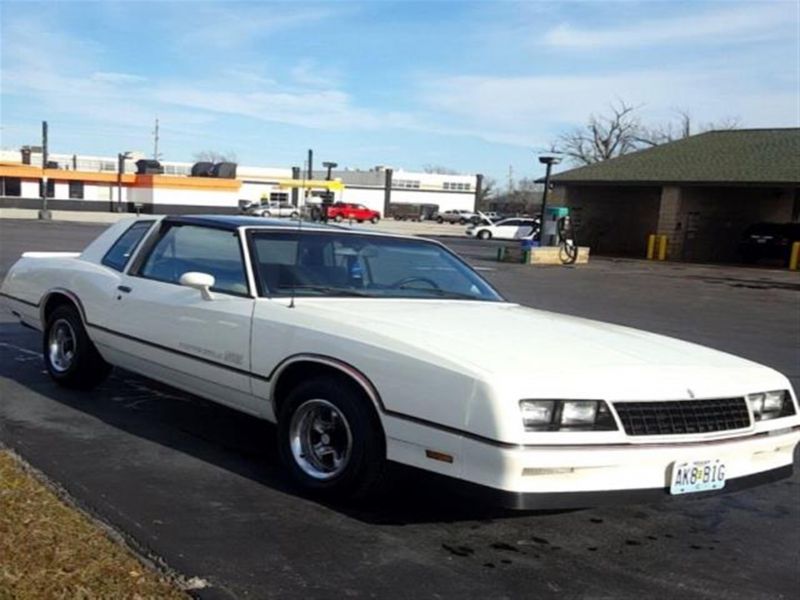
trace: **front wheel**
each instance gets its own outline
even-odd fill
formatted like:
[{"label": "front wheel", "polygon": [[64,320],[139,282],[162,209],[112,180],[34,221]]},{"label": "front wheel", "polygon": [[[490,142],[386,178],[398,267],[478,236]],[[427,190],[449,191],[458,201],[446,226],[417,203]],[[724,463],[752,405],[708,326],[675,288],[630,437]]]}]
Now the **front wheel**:
[{"label": "front wheel", "polygon": [[290,219],[298,219],[299,217],[299,212],[295,211],[293,211],[290,215]]},{"label": "front wheel", "polygon": [[334,219],[335,222],[339,223],[343,221],[343,217],[341,214],[337,214]]},{"label": "front wheel", "polygon": [[369,399],[353,384],[347,381],[328,377],[309,380],[301,384],[292,391],[280,407],[278,423],[278,439],[280,456],[292,479],[305,490],[321,496],[361,498],[372,494],[379,488],[385,476],[386,466],[385,438],[379,420]]},{"label": "front wheel", "polygon": [[50,376],[61,386],[79,389],[89,389],[94,387],[105,379],[111,370],[111,366],[105,362],[88,336],[77,309],[69,305],[63,305],[56,308],[48,318],[43,335],[43,353],[45,365]]},{"label": "front wheel", "polygon": [[491,239],[492,235],[490,231],[486,230],[482,230],[479,232],[477,237],[481,240],[487,240]]},{"label": "front wheel", "polygon": [[379,221],[379,217],[376,216],[372,217],[371,220],[370,220],[372,224],[377,224]]}]

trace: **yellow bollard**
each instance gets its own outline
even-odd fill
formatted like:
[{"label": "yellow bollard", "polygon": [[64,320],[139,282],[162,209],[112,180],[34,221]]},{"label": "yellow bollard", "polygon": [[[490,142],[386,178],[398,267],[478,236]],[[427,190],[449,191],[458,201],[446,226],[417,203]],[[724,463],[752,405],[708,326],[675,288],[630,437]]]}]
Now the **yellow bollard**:
[{"label": "yellow bollard", "polygon": [[798,265],[800,262],[800,241],[798,242],[794,242],[792,245],[789,264],[789,270],[798,270]]},{"label": "yellow bollard", "polygon": [[658,260],[662,261],[666,260],[667,254],[668,238],[667,234],[659,236]]},{"label": "yellow bollard", "polygon": [[655,234],[651,234],[648,236],[647,247],[647,252],[646,257],[649,261],[654,259],[656,239],[657,236]]}]

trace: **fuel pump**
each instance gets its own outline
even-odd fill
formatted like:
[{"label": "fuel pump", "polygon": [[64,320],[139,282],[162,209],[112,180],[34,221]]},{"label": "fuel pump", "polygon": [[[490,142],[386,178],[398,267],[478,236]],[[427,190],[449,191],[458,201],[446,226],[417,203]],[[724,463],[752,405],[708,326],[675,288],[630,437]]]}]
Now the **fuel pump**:
[{"label": "fuel pump", "polygon": [[540,246],[559,246],[559,256],[562,264],[575,264],[578,251],[574,230],[570,216],[568,207],[546,206],[544,214],[544,221],[541,227]]}]

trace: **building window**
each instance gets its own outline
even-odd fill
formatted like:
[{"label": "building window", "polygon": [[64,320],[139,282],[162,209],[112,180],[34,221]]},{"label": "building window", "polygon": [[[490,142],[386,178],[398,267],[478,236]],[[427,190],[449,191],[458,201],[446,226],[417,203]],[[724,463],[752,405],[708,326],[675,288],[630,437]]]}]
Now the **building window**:
[{"label": "building window", "polygon": [[[47,179],[47,198],[55,198],[55,181],[52,179]],[[40,179],[39,186],[39,196],[42,197],[43,195],[43,184]]]},{"label": "building window", "polygon": [[444,182],[443,185],[444,190],[457,191],[470,191],[472,187],[469,183],[448,182]]},{"label": "building window", "polygon": [[269,197],[271,202],[275,202],[288,203],[289,199],[289,195],[288,192],[271,192]]},{"label": "building window", "polygon": [[84,181],[69,181],[69,199],[84,199]]},{"label": "building window", "polygon": [[393,187],[397,188],[412,189],[420,189],[420,181],[414,180],[409,180],[397,179],[393,181]]},{"label": "building window", "polygon": [[0,178],[0,195],[5,196],[13,196],[17,197],[21,196],[21,180],[18,178],[4,177],[6,178]]}]

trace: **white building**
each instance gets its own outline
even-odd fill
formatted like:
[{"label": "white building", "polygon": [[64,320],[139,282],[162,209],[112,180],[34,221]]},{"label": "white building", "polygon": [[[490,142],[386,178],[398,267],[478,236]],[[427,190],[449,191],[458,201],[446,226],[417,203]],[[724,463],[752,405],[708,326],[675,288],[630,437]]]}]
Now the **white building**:
[{"label": "white building", "polygon": [[[42,181],[46,179],[48,206],[52,209],[107,211],[140,209],[144,212],[157,214],[197,212],[238,213],[240,200],[257,201],[264,199],[288,201],[299,206],[318,197],[326,188],[326,171],[314,171],[310,180],[299,168],[237,166],[235,178],[201,177],[191,176],[192,163],[162,161],[163,174],[137,174],[136,160],[144,157],[135,155],[125,160],[123,172],[118,174],[118,163],[115,157],[56,154],[48,154],[48,168],[42,169],[42,153],[34,151],[0,151],[0,207],[41,208]],[[474,209],[482,181],[481,175],[453,175],[411,172],[383,167],[367,170],[339,170],[332,173],[332,179],[342,184],[334,192],[334,200],[361,204],[389,215],[394,204],[434,205],[439,210]]]}]

